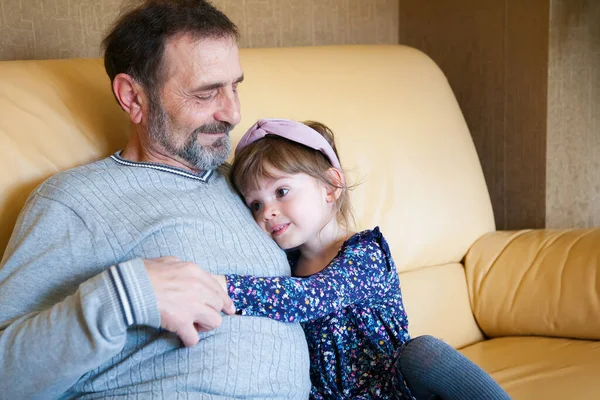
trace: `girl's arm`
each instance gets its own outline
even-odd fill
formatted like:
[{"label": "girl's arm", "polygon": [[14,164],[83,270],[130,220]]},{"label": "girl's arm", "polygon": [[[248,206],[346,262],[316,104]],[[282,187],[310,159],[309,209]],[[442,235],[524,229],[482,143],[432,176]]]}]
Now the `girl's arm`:
[{"label": "girl's arm", "polygon": [[[390,282],[398,282],[389,278],[389,274],[396,274],[386,243],[379,240],[370,240],[366,242],[359,242],[345,247],[343,254],[337,257],[321,272],[306,278],[282,277],[261,277],[237,275],[229,275],[225,276],[227,290],[239,314],[250,316],[260,316],[286,322],[302,322],[319,318],[352,304],[368,301],[368,299],[380,299],[392,289]],[[384,239],[379,235],[375,239]]]}]

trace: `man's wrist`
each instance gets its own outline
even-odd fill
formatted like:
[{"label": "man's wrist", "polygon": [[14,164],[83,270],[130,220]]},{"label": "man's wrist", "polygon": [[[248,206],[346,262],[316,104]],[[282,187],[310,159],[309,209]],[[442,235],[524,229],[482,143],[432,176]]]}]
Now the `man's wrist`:
[{"label": "man's wrist", "polygon": [[143,260],[138,258],[121,263],[113,267],[116,273],[111,273],[111,277],[119,277],[125,289],[123,293],[119,292],[119,299],[129,303],[134,325],[144,325],[156,328],[160,328],[160,314],[155,294]]},{"label": "man's wrist", "polygon": [[84,308],[98,309],[98,319],[95,323],[109,336],[121,335],[128,327],[135,325],[146,325],[156,328],[160,328],[160,316],[155,295],[142,259],[133,259],[110,267],[102,273],[81,285]]}]

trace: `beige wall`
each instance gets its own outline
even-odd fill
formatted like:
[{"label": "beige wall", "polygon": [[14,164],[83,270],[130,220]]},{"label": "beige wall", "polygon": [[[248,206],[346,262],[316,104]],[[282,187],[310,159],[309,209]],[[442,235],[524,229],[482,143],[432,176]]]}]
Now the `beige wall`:
[{"label": "beige wall", "polygon": [[550,40],[548,136],[547,141],[547,202],[546,225],[551,228],[600,226],[600,2],[596,0],[552,0]]},{"label": "beige wall", "polygon": [[[242,34],[241,47],[270,47],[308,45],[390,43],[398,43],[398,0],[213,0],[214,4],[227,13],[240,28]],[[0,0],[0,60],[87,57],[96,57],[100,55],[99,44],[107,27],[117,16],[122,0]]]}]

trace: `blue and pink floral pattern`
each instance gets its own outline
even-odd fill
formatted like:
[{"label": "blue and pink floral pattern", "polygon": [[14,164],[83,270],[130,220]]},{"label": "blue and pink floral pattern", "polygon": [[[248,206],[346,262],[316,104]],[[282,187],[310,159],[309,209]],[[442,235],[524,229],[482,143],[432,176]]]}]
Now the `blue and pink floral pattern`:
[{"label": "blue and pink floral pattern", "polygon": [[[355,234],[345,242],[335,258],[319,273],[306,277],[261,277],[230,275],[226,276],[229,293],[240,315],[268,317],[277,321],[302,323],[308,343],[311,363],[312,399],[412,399],[399,371],[394,370],[393,365],[403,346],[409,339],[408,322],[402,300],[398,277],[388,244],[378,228]],[[289,254],[293,272],[297,254]]]}]

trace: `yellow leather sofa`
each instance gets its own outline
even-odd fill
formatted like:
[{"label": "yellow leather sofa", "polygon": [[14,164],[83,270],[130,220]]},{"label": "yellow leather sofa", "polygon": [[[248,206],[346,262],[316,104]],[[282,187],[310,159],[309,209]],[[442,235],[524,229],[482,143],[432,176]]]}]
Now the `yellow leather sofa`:
[{"label": "yellow leather sofa", "polygon": [[[387,236],[397,263],[413,336],[427,333],[443,338],[491,373],[514,399],[600,399],[600,229],[548,231],[495,232],[492,210],[482,171],[465,121],[444,75],[429,58],[416,50],[401,46],[346,46],[241,50],[241,57],[246,79],[240,88],[243,120],[233,133],[234,141],[259,117],[280,117],[323,121],[337,132],[342,162],[356,187],[353,196],[356,217],[361,228],[379,225]],[[70,60],[0,62],[0,255],[5,247],[21,207],[33,188],[53,173],[109,155],[124,145],[129,131],[128,121],[113,99],[100,59],[74,59]]]}]

